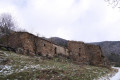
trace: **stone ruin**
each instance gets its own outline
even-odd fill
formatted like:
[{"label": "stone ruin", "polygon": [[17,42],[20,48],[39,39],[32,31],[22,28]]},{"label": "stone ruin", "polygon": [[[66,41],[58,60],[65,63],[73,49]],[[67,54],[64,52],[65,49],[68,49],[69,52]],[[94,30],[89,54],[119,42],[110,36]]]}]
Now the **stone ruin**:
[{"label": "stone ruin", "polygon": [[47,40],[40,37],[38,37],[34,35],[27,32],[17,32],[10,34],[8,40],[8,42],[5,41],[5,37],[2,37],[0,40],[0,44],[9,46],[10,47],[14,48],[17,53],[31,55],[38,55],[51,58],[55,57],[57,55],[62,55],[66,57],[68,57],[75,62],[79,64],[85,64],[98,66],[102,66],[106,67],[109,66],[109,63],[102,53],[101,48],[98,46],[90,44],[85,44],[84,42],[74,41],[68,41],[68,43],[67,47],[64,47],[53,43]]},{"label": "stone ruin", "polygon": [[69,54],[69,55],[71,58],[72,59],[75,61],[77,61],[77,63],[81,64],[85,64],[97,66],[104,66],[109,67],[109,62],[104,56],[102,53],[102,51],[100,47],[100,46],[93,45],[91,44],[87,44],[83,42],[75,41],[68,41],[68,50],[70,51]]}]

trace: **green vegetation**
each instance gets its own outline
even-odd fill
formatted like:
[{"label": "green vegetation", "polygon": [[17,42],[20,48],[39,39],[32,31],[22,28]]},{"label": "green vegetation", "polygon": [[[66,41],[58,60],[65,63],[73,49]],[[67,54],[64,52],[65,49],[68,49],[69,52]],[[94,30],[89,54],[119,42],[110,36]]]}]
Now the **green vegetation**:
[{"label": "green vegetation", "polygon": [[10,61],[7,65],[6,64],[4,69],[0,71],[0,80],[15,80],[13,79],[22,80],[35,80],[39,79],[52,80],[92,80],[104,75],[110,72],[110,70],[105,68],[92,66],[84,65],[81,66],[73,63],[69,60],[64,58],[58,59],[60,58],[49,59],[45,59],[41,57],[38,57],[34,56],[36,57],[27,56],[18,54],[11,52],[5,51],[3,51],[7,53],[8,57],[10,60]]}]

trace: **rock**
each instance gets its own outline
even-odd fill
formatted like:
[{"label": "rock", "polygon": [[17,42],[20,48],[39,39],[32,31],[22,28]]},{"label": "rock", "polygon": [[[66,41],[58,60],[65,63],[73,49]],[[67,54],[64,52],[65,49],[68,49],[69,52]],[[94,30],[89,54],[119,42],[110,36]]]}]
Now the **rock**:
[{"label": "rock", "polygon": [[23,54],[24,54],[24,49],[20,48],[17,48],[16,53]]}]

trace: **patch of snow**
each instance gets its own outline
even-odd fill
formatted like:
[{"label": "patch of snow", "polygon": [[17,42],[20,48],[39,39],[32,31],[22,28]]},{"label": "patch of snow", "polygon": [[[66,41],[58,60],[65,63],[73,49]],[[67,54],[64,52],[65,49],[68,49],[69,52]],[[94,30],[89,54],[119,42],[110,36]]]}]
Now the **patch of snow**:
[{"label": "patch of snow", "polygon": [[118,67],[114,67],[114,69],[118,69],[118,71],[114,76],[109,79],[111,80],[120,80],[120,68]]},{"label": "patch of snow", "polygon": [[48,66],[44,66],[44,67],[39,64],[37,65],[25,65],[24,67],[20,68],[20,67],[16,69],[16,68],[15,64],[14,66],[12,65],[13,66],[5,65],[4,66],[2,69],[1,71],[0,69],[0,75],[5,75],[3,76],[9,75],[14,73],[18,73],[26,70],[32,69],[33,71],[37,69],[41,70],[52,69],[54,68],[54,66],[52,67]]},{"label": "patch of snow", "polygon": [[1,71],[0,69],[0,74],[4,75],[5,74],[11,74],[12,70],[11,71],[12,66],[6,65],[5,65]]},{"label": "patch of snow", "polygon": [[10,70],[12,66],[5,65],[2,70],[0,70],[1,73],[3,70]]},{"label": "patch of snow", "polygon": [[7,57],[8,55],[8,54],[4,52],[3,52]]},{"label": "patch of snow", "polygon": [[[108,74],[105,76],[101,77],[98,79],[97,80],[120,80],[120,68],[118,67],[113,67],[111,68],[118,69],[118,72],[114,74]],[[95,80],[97,79],[93,79]]]}]

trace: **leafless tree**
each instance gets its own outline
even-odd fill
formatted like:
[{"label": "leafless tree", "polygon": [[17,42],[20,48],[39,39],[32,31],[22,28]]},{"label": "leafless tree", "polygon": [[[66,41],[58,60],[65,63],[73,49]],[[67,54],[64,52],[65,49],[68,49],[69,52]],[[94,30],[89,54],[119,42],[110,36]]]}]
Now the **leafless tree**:
[{"label": "leafless tree", "polygon": [[0,15],[0,26],[2,34],[6,35],[6,44],[8,47],[8,38],[9,34],[13,32],[15,28],[15,24],[13,19],[11,15],[7,13],[4,13]]},{"label": "leafless tree", "polygon": [[120,0],[103,0],[109,3],[108,4],[112,5],[113,9],[114,8],[118,6],[119,9],[120,7],[119,6]]}]

